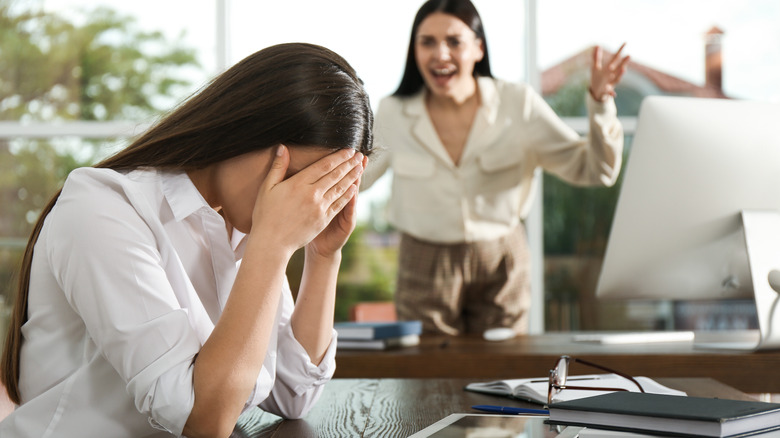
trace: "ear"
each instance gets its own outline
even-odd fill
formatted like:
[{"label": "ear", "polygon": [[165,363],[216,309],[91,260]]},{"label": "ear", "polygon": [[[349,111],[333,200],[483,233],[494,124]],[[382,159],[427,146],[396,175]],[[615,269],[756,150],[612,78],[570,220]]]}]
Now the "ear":
[{"label": "ear", "polygon": [[476,62],[480,62],[483,60],[485,52],[484,48],[484,44],[483,39],[479,38],[476,40],[477,46],[477,50],[478,50],[477,54],[477,58]]}]

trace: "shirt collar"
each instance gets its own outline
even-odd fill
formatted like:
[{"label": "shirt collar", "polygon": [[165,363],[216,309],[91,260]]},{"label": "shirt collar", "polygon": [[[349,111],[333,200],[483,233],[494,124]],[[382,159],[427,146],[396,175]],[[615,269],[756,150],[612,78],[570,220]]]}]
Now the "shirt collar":
[{"label": "shirt collar", "polygon": [[[178,172],[174,173],[159,171],[163,193],[170,207],[177,222],[179,222],[191,215],[200,212],[217,216],[222,220],[221,216],[213,209],[211,208],[192,182],[186,172]],[[229,244],[233,250],[236,260],[240,260],[243,256],[245,249],[246,235],[235,229],[233,229]]]},{"label": "shirt collar", "polygon": [[180,221],[198,211],[205,208],[213,211],[206,201],[192,182],[186,172],[167,172],[159,171],[163,193],[167,201],[170,206],[176,220]]},{"label": "shirt collar", "polygon": [[[477,87],[479,88],[481,101],[480,108],[484,113],[487,120],[492,124],[496,119],[500,102],[500,96],[496,87],[495,78],[480,76],[476,78],[477,80]],[[419,116],[425,113],[425,101],[426,89],[424,85],[419,92],[407,99],[404,99],[404,109],[407,115],[414,116]]]}]

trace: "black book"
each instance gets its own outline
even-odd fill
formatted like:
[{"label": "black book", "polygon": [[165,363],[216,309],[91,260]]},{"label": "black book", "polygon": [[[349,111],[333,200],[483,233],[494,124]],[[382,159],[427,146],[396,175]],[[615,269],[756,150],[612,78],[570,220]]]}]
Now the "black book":
[{"label": "black book", "polygon": [[601,395],[550,404],[549,423],[590,427],[594,428],[666,435],[700,437],[728,437],[743,436],[780,428],[780,403],[680,396],[619,391]]}]

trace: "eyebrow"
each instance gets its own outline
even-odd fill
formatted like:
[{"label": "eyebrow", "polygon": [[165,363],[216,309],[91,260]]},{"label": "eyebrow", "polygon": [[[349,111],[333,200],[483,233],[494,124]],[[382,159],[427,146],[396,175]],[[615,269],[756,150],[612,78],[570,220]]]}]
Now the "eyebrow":
[{"label": "eyebrow", "polygon": [[[445,39],[450,38],[455,38],[460,39],[468,37],[468,33],[464,32],[461,33],[447,33],[444,37]],[[438,37],[437,36],[426,34],[418,34],[416,39],[435,39]],[[478,40],[479,38],[475,36],[474,40]]]}]

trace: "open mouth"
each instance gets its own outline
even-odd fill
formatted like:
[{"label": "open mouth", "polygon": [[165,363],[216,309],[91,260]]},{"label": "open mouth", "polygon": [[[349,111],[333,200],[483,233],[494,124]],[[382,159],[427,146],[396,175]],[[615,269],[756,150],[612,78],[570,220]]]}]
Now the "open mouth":
[{"label": "open mouth", "polygon": [[458,72],[454,66],[447,66],[449,67],[437,68],[433,68],[430,70],[432,76],[436,82],[443,85],[449,81]]}]

